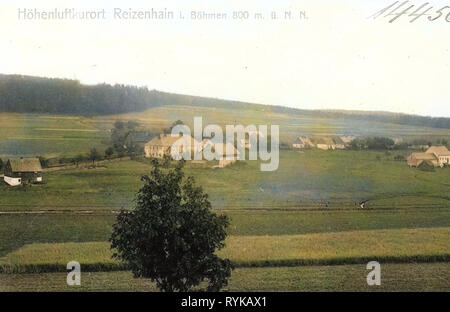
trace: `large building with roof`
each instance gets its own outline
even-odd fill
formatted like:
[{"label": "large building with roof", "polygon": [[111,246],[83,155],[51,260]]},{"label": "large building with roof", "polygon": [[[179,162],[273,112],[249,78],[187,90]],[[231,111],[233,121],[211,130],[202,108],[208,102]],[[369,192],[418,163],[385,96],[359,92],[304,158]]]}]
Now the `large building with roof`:
[{"label": "large building with roof", "polygon": [[431,147],[427,149],[426,153],[435,155],[435,156],[438,160],[440,165],[450,165],[450,151],[444,146],[431,146]]},{"label": "large building with roof", "polygon": [[[201,143],[189,136],[173,136],[169,134],[161,134],[150,141],[145,145],[144,149],[146,158],[164,158],[164,156],[174,157],[173,156],[181,155],[186,152],[185,148],[190,146],[191,157],[193,158],[193,152],[201,152]],[[178,147],[176,143],[180,143]],[[190,142],[183,142],[186,140]],[[173,154],[172,149],[174,149]]]},{"label": "large building with roof", "polygon": [[442,167],[446,165],[450,165],[450,151],[444,146],[431,146],[425,152],[419,153],[413,153],[408,157],[407,162],[410,167],[418,167],[425,163],[426,163],[435,167]]}]

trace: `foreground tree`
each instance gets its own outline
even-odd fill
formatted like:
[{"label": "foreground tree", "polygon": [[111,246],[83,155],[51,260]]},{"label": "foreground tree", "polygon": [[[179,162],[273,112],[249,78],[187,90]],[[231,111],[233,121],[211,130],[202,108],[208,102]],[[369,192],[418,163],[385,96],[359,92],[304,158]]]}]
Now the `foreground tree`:
[{"label": "foreground tree", "polygon": [[159,289],[163,291],[188,291],[202,282],[207,281],[206,291],[217,291],[227,285],[227,281],[231,274],[232,264],[228,259],[221,259],[214,252],[224,247],[224,240],[226,236],[226,228],[229,223],[228,218],[224,215],[216,215],[211,210],[211,204],[202,189],[196,186],[192,177],[184,178],[182,161],[173,169],[168,169],[168,162],[162,165],[154,159],[151,173],[142,177],[144,184],[137,196],[135,209],[131,211],[123,211],[119,214],[110,239],[115,258],[122,260],[130,266],[135,277],[149,278],[156,283]]}]

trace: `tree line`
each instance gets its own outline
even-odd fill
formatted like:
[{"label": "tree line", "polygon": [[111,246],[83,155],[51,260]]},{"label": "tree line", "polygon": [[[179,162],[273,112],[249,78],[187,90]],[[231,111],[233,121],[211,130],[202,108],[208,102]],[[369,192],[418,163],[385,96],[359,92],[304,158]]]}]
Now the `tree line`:
[{"label": "tree line", "polygon": [[155,90],[150,90],[146,87],[140,87],[125,85],[111,85],[107,84],[85,85],[76,80],[47,78],[17,75],[0,75],[0,112],[39,113],[87,115],[101,115],[125,113],[145,110],[152,107],[170,105],[189,105],[203,107],[223,107],[229,109],[247,109],[301,116],[308,116],[324,118],[375,121],[438,128],[450,129],[450,118],[421,116],[397,113],[335,110],[309,110],[270,105],[255,104],[251,103],[162,92]]},{"label": "tree line", "polygon": [[84,85],[76,80],[43,78],[14,75],[0,75],[0,111],[5,112],[34,113],[66,114],[85,115],[102,115],[124,113],[136,111],[141,111],[158,105],[159,101],[159,96],[157,92],[148,90],[146,87],[138,87],[123,85],[110,85],[106,84],[92,85]]}]

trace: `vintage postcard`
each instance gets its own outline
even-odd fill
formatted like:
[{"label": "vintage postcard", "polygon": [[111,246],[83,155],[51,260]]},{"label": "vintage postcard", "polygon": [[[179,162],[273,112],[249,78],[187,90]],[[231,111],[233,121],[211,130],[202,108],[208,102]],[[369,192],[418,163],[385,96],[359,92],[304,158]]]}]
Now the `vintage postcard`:
[{"label": "vintage postcard", "polygon": [[[217,292],[341,292],[450,292],[450,0],[385,0],[375,1],[351,0],[131,1],[22,1],[2,0],[0,10],[0,292]],[[240,307],[267,308],[271,298],[263,295],[215,297],[185,296],[171,302],[180,310],[191,308],[217,310]]]}]

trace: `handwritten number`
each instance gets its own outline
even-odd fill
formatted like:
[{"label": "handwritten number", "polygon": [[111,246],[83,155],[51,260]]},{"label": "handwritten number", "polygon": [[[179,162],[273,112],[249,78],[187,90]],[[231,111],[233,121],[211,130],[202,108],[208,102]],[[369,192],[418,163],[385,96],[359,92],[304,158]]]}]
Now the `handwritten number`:
[{"label": "handwritten number", "polygon": [[389,23],[391,23],[395,21],[397,19],[402,15],[406,14],[410,9],[414,7],[414,5],[412,5],[408,7],[401,12],[400,13],[392,14],[388,14],[391,15],[395,15],[395,17],[390,20]]},{"label": "handwritten number", "polygon": [[[375,19],[386,12],[388,10],[392,7],[398,3],[398,1],[397,1],[393,3],[389,6],[383,9],[368,17],[368,18],[372,18],[373,17]],[[395,8],[392,12],[396,10]]]},{"label": "handwritten number", "polygon": [[419,8],[409,15],[410,16],[414,16],[416,17],[409,21],[411,23],[415,21],[419,18],[424,15],[433,8],[432,6],[427,9],[421,13],[420,14],[416,14],[423,8],[425,7],[429,4],[428,2],[419,7]]},{"label": "handwritten number", "polygon": [[[389,23],[392,23],[402,16],[408,14],[409,17],[414,17],[409,22],[411,23],[423,16],[427,16],[429,21],[434,21],[438,19],[443,16],[446,9],[450,9],[450,6],[445,6],[440,9],[435,11],[434,16],[431,14],[426,14],[433,9],[433,6],[426,7],[430,4],[428,2],[424,3],[411,13],[409,15],[408,12],[416,5],[410,5],[399,12],[397,11],[404,7],[410,1],[408,0],[400,3],[396,1],[390,5],[378,11],[372,15],[367,18],[371,18],[376,19],[381,16],[385,18],[391,16],[395,16],[389,20]],[[450,11],[445,16],[445,21],[450,23]]]},{"label": "handwritten number", "polygon": [[[442,8],[439,10],[435,12],[439,14],[434,18],[433,18],[430,16],[428,16],[428,19],[431,21],[433,21],[439,18],[443,15],[442,11],[448,8],[450,8],[449,6],[446,6]],[[447,19],[450,14],[450,13],[449,13],[446,18],[446,21],[450,21],[448,20]]]}]

